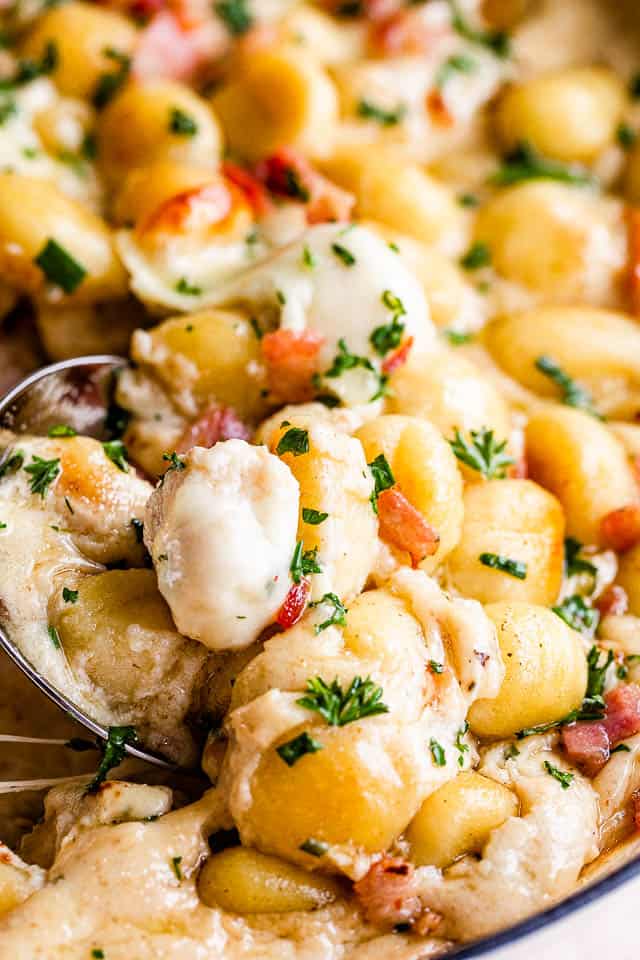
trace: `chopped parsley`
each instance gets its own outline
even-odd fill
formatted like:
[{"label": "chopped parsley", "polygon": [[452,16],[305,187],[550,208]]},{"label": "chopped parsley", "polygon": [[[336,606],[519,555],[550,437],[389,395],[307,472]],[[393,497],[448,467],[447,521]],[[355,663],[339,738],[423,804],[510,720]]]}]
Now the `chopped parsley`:
[{"label": "chopped parsley", "polygon": [[215,10],[219,17],[223,20],[229,31],[232,35],[237,36],[244,34],[250,29],[253,23],[253,19],[249,10],[247,0],[220,0],[215,5]]},{"label": "chopped parsley", "polygon": [[313,838],[307,838],[299,847],[300,850],[310,855],[318,858],[324,856],[327,852],[329,848],[329,845],[321,841],[319,841]]},{"label": "chopped parsley", "polygon": [[331,367],[324,373],[324,377],[331,378],[336,378],[340,376],[347,370],[360,367],[370,370],[374,369],[368,358],[359,356],[351,353],[343,337],[338,342],[338,353],[335,357]]},{"label": "chopped parsley", "polygon": [[617,128],[616,133],[616,138],[618,143],[623,149],[628,150],[635,145],[638,138],[637,132],[626,123],[620,123]]},{"label": "chopped parsley", "polygon": [[591,395],[565,372],[554,359],[546,355],[541,355],[535,359],[535,366],[537,370],[547,377],[560,388],[562,394],[561,403],[584,411],[596,417],[601,418],[594,407]]},{"label": "chopped parsley", "polygon": [[8,529],[7,528],[7,523],[3,521],[0,521],[0,530]]},{"label": "chopped parsley", "polygon": [[69,603],[74,604],[77,602],[79,595],[79,591],[64,587],[62,591],[62,595],[64,603]]},{"label": "chopped parsley", "polygon": [[338,596],[334,593],[325,593],[321,599],[310,604],[310,607],[315,607],[324,604],[334,607],[329,617],[314,628],[316,635],[332,625],[346,626],[346,615],[349,611],[344,606]]},{"label": "chopped parsley", "polygon": [[6,95],[0,103],[0,128],[13,116],[17,115],[17,105],[14,98]]},{"label": "chopped parsley", "polygon": [[388,713],[390,709],[382,702],[383,690],[368,677],[364,681],[360,676],[356,676],[344,692],[337,678],[329,685],[320,677],[307,679],[307,691],[305,696],[295,702],[304,708],[317,712],[332,726],[343,726],[370,716]]},{"label": "chopped parsley", "polygon": [[565,790],[569,788],[574,778],[574,774],[560,770],[548,761],[545,760],[543,765],[548,774],[557,780],[560,784],[563,790]]},{"label": "chopped parsley", "polygon": [[469,751],[469,745],[462,740],[462,737],[468,732],[469,726],[468,722],[465,721],[462,727],[457,732],[454,744],[455,748],[459,753],[457,761],[458,765],[461,769],[464,765],[464,754]]},{"label": "chopped parsley", "polygon": [[620,743],[614,748],[609,752],[612,754],[620,752],[631,752],[631,748],[625,743]]},{"label": "chopped parsley", "polygon": [[456,429],[454,439],[449,441],[451,448],[458,460],[479,473],[488,480],[505,478],[508,467],[515,462],[506,452],[507,441],[496,442],[493,431],[483,427],[479,430],[470,430],[470,441]]},{"label": "chopped parsley", "polygon": [[295,764],[302,756],[320,751],[322,749],[322,745],[305,731],[296,737],[276,748],[276,751],[284,762],[290,767],[294,766]]},{"label": "chopped parsley", "polygon": [[339,243],[331,243],[331,251],[342,261],[345,266],[350,267],[356,263],[356,258],[349,250]]},{"label": "chopped parsley", "polygon": [[599,611],[587,605],[582,596],[575,594],[564,599],[561,604],[552,607],[553,612],[557,614],[568,626],[577,631],[591,631],[596,628],[599,620]]},{"label": "chopped parsley", "polygon": [[48,282],[59,287],[67,294],[73,293],[86,276],[87,270],[79,263],[60,245],[54,239],[49,238],[40,252],[33,260],[40,267]]},{"label": "chopped parsley", "polygon": [[546,158],[537,153],[531,145],[523,142],[518,145],[513,151],[506,155],[501,166],[490,178],[490,183],[497,186],[507,186],[533,179],[550,179],[576,185],[594,184],[596,182],[593,176],[581,166],[576,164],[567,165],[557,161]]},{"label": "chopped parsley", "polygon": [[441,90],[453,75],[458,74],[470,74],[476,69],[477,63],[473,58],[463,54],[453,54],[446,59],[439,67],[435,77],[435,86]]},{"label": "chopped parsley", "polygon": [[124,84],[128,78],[132,61],[129,56],[111,47],[103,48],[103,56],[114,62],[116,69],[110,72],[104,73],[99,76],[92,98],[92,102],[96,109],[102,109],[109,103]]},{"label": "chopped parsley", "polygon": [[91,952],[91,956],[92,960],[104,960],[105,956],[104,951],[99,948],[94,948]]},{"label": "chopped parsley", "polygon": [[163,478],[172,471],[180,472],[186,469],[186,461],[175,452],[174,450],[171,454],[164,453],[162,457],[163,461],[170,463],[163,476]]},{"label": "chopped parsley", "polygon": [[314,526],[322,523],[327,519],[330,514],[306,507],[302,509],[302,516],[303,522]]},{"label": "chopped parsley", "polygon": [[358,102],[357,109],[357,115],[362,118],[368,120],[372,120],[385,127],[395,126],[402,121],[406,113],[406,105],[400,104],[394,109],[386,109],[366,99],[362,99]]},{"label": "chopped parsley", "polygon": [[514,743],[505,748],[504,755],[504,760],[513,759],[520,755],[520,751]]},{"label": "chopped parsley", "polygon": [[468,343],[473,339],[473,335],[470,333],[462,332],[451,329],[444,329],[442,332],[444,336],[448,339],[449,343],[454,346],[459,346]]},{"label": "chopped parsley", "polygon": [[64,424],[59,424],[50,427],[47,435],[52,438],[74,437],[77,436],[77,431],[71,426]]},{"label": "chopped parsley", "polygon": [[430,738],[429,746],[433,760],[436,765],[441,767],[446,765],[446,759],[445,750],[439,742],[433,738]]},{"label": "chopped parsley", "polygon": [[594,644],[589,651],[587,656],[588,676],[586,695],[586,699],[591,700],[602,699],[606,678],[607,671],[614,660],[614,655],[612,650],[607,651],[604,662],[600,661],[601,652]]},{"label": "chopped parsley", "polygon": [[393,314],[391,322],[375,328],[369,338],[372,345],[378,354],[383,357],[391,350],[399,347],[406,326],[399,318],[407,313],[401,299],[390,290],[385,290],[381,297],[382,302]]},{"label": "chopped parsley", "polygon": [[202,293],[202,288],[198,286],[190,284],[185,277],[181,277],[175,285],[175,291],[180,294],[191,296],[200,296]]},{"label": "chopped parsley", "polygon": [[21,468],[24,462],[24,454],[21,450],[16,450],[8,456],[0,465],[0,479],[11,473],[15,472]]},{"label": "chopped parsley", "polygon": [[278,289],[274,292],[276,293],[276,297],[280,305],[285,306],[287,301],[286,296],[282,290]]},{"label": "chopped parsley", "polygon": [[304,266],[310,269],[314,269],[317,265],[317,259],[306,243],[303,249],[302,260]]},{"label": "chopped parsley", "polygon": [[42,57],[38,59],[25,58],[19,61],[12,77],[0,80],[0,89],[9,90],[29,83],[38,77],[51,74],[57,66],[59,61],[58,50],[55,43],[51,41],[46,43]]},{"label": "chopped parsley", "polygon": [[522,580],[526,579],[527,573],[527,567],[526,563],[519,561],[497,554],[486,552],[479,555],[479,562],[490,568],[498,570],[518,579]]},{"label": "chopped parsley", "polygon": [[171,863],[172,869],[178,881],[181,882],[183,878],[183,876],[181,868],[182,856],[175,856],[171,858]]},{"label": "chopped parsley", "polygon": [[118,439],[109,441],[103,443],[103,448],[106,456],[123,472],[129,472],[129,466],[127,449],[122,440]]},{"label": "chopped parsley", "polygon": [[491,252],[489,247],[485,243],[479,242],[475,242],[469,249],[466,254],[461,257],[459,262],[462,267],[467,270],[473,270],[488,266],[491,262]]},{"label": "chopped parsley", "polygon": [[311,198],[310,191],[304,184],[298,171],[294,167],[286,166],[283,171],[285,181],[284,186],[286,196],[296,199],[304,203],[308,203]]},{"label": "chopped parsley", "polygon": [[106,778],[111,769],[119,765],[122,761],[126,753],[126,745],[135,743],[137,739],[135,727],[127,725],[128,726],[113,726],[108,728],[107,740],[101,744],[102,758],[95,776],[88,786],[86,793],[95,793]]},{"label": "chopped parsley", "polygon": [[170,112],[169,125],[170,132],[180,136],[193,137],[198,131],[198,125],[192,116],[178,107],[172,107]]},{"label": "chopped parsley", "polygon": [[467,208],[474,208],[478,206],[480,201],[476,194],[470,193],[463,193],[458,196],[458,202],[460,206]]},{"label": "chopped parsley", "polygon": [[464,18],[455,0],[448,0],[451,11],[451,20],[453,29],[464,39],[471,43],[486,47],[502,60],[510,56],[510,41],[508,35],[502,31],[484,31],[471,26]]},{"label": "chopped parsley", "polygon": [[430,671],[434,674],[442,674],[444,670],[444,665],[441,663],[432,659],[428,663]]},{"label": "chopped parsley", "polygon": [[257,339],[261,340],[264,334],[262,330],[256,317],[252,316],[248,320]]},{"label": "chopped parsley", "polygon": [[387,489],[393,487],[396,481],[390,466],[384,454],[377,455],[368,465],[373,477],[374,485],[374,489],[370,497],[370,501],[376,515],[378,511],[377,502],[380,493]]},{"label": "chopped parsley", "polygon": [[58,631],[55,627],[49,626],[47,630],[48,636],[50,641],[55,649],[61,649],[61,643]]},{"label": "chopped parsley", "polygon": [[277,455],[282,455],[286,453],[291,453],[296,457],[305,454],[309,452],[309,435],[306,429],[292,427],[283,434],[277,445],[276,450]]},{"label": "chopped parsley", "polygon": [[595,579],[597,575],[597,570],[594,564],[580,556],[583,545],[581,542],[571,537],[567,537],[564,542],[565,557],[564,562],[566,576],[570,577],[584,573],[590,575]]},{"label": "chopped parsley", "polygon": [[38,494],[44,499],[52,482],[57,478],[60,473],[60,458],[55,458],[50,460],[46,460],[34,454],[31,463],[23,468],[31,476],[30,485],[31,493]]},{"label": "chopped parsley", "polygon": [[307,551],[303,551],[303,541],[298,541],[296,545],[290,567],[290,570],[294,583],[299,584],[304,576],[315,573],[321,573],[322,569],[317,562],[317,547]]}]

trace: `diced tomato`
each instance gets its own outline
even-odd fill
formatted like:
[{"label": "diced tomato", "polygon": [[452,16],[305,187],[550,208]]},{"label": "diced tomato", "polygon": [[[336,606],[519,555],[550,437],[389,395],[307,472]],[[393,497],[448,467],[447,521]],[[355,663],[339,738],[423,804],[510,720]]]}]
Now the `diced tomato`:
[{"label": "diced tomato", "polygon": [[307,606],[308,600],[310,593],[310,582],[308,578],[303,577],[298,584],[293,583],[277,615],[276,620],[277,624],[286,630],[291,627],[300,620]]},{"label": "diced tomato", "polygon": [[269,390],[273,396],[286,402],[303,402],[312,398],[314,393],[312,379],[313,375],[317,370],[318,353],[324,338],[314,331],[297,331],[280,329],[270,333],[265,334],[261,343],[263,357],[266,365]]},{"label": "diced tomato", "polygon": [[443,127],[449,127],[453,126],[455,122],[455,118],[448,107],[441,90],[434,88],[427,93],[426,102],[426,108],[433,122],[437,125]]},{"label": "diced tomato", "polygon": [[289,148],[283,148],[260,163],[256,168],[256,175],[272,193],[305,203],[308,222],[312,224],[324,222],[347,221],[350,217],[355,201],[355,197],[342,189],[318,172],[299,152]]},{"label": "diced tomato", "polygon": [[404,55],[424,55],[433,50],[445,35],[450,34],[450,28],[445,25],[437,27],[426,23],[419,10],[403,8],[382,19],[377,19],[372,22],[369,33],[369,44],[374,54],[390,57]]},{"label": "diced tomato", "polygon": [[246,440],[250,439],[251,432],[230,407],[220,407],[216,405],[208,409],[195,420],[187,429],[176,445],[176,451],[183,454],[195,446],[210,448],[218,442],[234,438]]},{"label": "diced tomato", "polygon": [[397,369],[402,366],[407,362],[408,356],[414,341],[413,337],[409,335],[405,340],[398,348],[386,357],[382,364],[382,369],[385,374],[390,374]]},{"label": "diced tomato", "polygon": [[221,25],[213,17],[203,22],[193,24],[187,15],[161,9],[141,31],[132,64],[132,76],[141,81],[160,78],[187,81],[193,79],[200,69],[223,53],[227,43],[227,38]]},{"label": "diced tomato", "polygon": [[626,213],[628,245],[628,270],[627,279],[630,310],[635,316],[640,317],[640,207],[628,207]]},{"label": "diced tomato", "polygon": [[239,165],[229,162],[223,162],[222,169],[223,175],[241,190],[257,218],[267,213],[272,206],[262,183],[254,176]]},{"label": "diced tomato", "polygon": [[569,759],[574,763],[582,767],[587,774],[594,776],[610,757],[610,741],[604,725],[600,722],[584,723],[580,722],[562,728],[562,742]]},{"label": "diced tomato", "polygon": [[368,922],[379,927],[393,927],[400,923],[412,923],[418,918],[422,910],[422,904],[417,894],[417,886],[414,873],[414,867],[406,861],[396,857],[385,856],[383,859],[373,864],[365,876],[354,884],[354,891]]},{"label": "diced tomato", "polygon": [[640,505],[631,504],[615,510],[606,515],[601,522],[601,534],[605,544],[618,552],[624,552],[640,542]]},{"label": "diced tomato", "polygon": [[616,616],[626,614],[629,605],[627,593],[621,585],[611,584],[597,600],[595,605],[600,612],[601,616],[612,615]]},{"label": "diced tomato", "polygon": [[412,566],[416,567],[426,557],[435,553],[438,547],[440,537],[425,520],[422,515],[410,502],[396,485],[380,493],[377,499],[380,537],[400,549],[408,552],[411,558]]}]

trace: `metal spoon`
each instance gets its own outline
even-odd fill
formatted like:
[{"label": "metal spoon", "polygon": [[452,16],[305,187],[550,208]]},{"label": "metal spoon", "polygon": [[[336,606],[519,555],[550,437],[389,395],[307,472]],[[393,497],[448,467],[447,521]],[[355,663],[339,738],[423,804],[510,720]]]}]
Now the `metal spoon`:
[{"label": "metal spoon", "polygon": [[[127,361],[119,356],[98,355],[70,359],[47,366],[26,377],[0,400],[0,428],[9,429],[17,434],[46,435],[49,427],[61,423],[69,424],[80,434],[103,440],[108,439],[105,424],[114,375],[118,369],[126,366]],[[0,647],[36,686],[43,693],[60,708],[102,740],[107,741],[108,730],[82,711],[78,706],[37,671],[4,629],[0,625]],[[172,769],[176,766],[157,754],[138,746],[127,744],[125,750],[131,755],[155,765]]]}]

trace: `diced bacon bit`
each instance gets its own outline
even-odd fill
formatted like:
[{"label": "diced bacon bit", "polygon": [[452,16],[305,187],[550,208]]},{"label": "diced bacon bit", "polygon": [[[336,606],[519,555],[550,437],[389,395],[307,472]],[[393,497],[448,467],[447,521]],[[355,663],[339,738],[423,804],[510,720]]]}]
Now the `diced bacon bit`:
[{"label": "diced bacon bit", "polygon": [[229,181],[219,178],[213,182],[188,190],[168,199],[149,215],[138,228],[141,233],[156,231],[175,233],[184,232],[199,227],[218,224],[222,226],[240,205],[247,209],[246,201],[241,190]]},{"label": "diced bacon bit", "polygon": [[375,19],[370,28],[368,42],[373,54],[388,57],[404,55],[423,55],[433,50],[446,34],[450,34],[450,28],[445,25],[436,27],[426,23],[418,10],[411,10],[404,7],[383,19]]},{"label": "diced bacon bit", "polygon": [[141,81],[160,78],[181,81],[191,81],[204,67],[223,53],[228,42],[224,29],[216,19],[212,18],[196,23],[184,13],[163,9],[154,15],[140,33],[132,64],[132,76]]},{"label": "diced bacon bit", "polygon": [[597,600],[595,605],[603,617],[609,615],[619,616],[626,613],[629,605],[627,593],[621,585],[611,584]]},{"label": "diced bacon bit", "polygon": [[640,317],[640,207],[628,207],[626,213],[628,244],[628,272],[627,277],[630,311],[636,316]]},{"label": "diced bacon bit", "polygon": [[254,176],[239,165],[229,162],[223,162],[222,171],[226,179],[232,182],[244,195],[257,218],[264,215],[271,209],[272,204],[262,183]]},{"label": "diced bacon bit", "polygon": [[437,125],[443,127],[452,127],[455,123],[455,118],[449,109],[441,90],[437,88],[432,88],[426,96],[426,108],[433,122]]},{"label": "diced bacon bit", "polygon": [[380,537],[400,549],[408,552],[414,569],[426,557],[434,554],[437,550],[440,538],[415,507],[409,501],[397,484],[380,493],[377,500]]},{"label": "diced bacon bit", "polygon": [[270,391],[274,398],[278,398],[288,402],[303,402],[312,398],[314,394],[312,378],[317,371],[318,354],[324,338],[314,331],[297,331],[280,329],[263,336],[261,343],[262,355],[267,368],[267,380]]},{"label": "diced bacon bit", "polygon": [[283,603],[278,612],[276,619],[277,624],[284,629],[288,629],[297,623],[303,615],[307,605],[310,593],[310,582],[308,578],[303,577],[297,585],[293,583]]},{"label": "diced bacon bit", "polygon": [[605,716],[603,720],[594,722],[581,722],[565,727],[562,732],[562,741],[570,760],[582,766],[589,775],[594,775],[607,762],[612,747],[622,740],[640,732],[640,686],[632,683],[618,685],[605,696]]},{"label": "diced bacon bit", "polygon": [[405,364],[407,361],[409,353],[413,345],[414,339],[411,335],[395,350],[385,358],[382,364],[382,371],[386,374],[390,374],[397,369]]},{"label": "diced bacon bit", "polygon": [[283,148],[260,163],[256,169],[256,175],[272,193],[305,202],[307,219],[310,224],[339,221],[349,221],[355,201],[355,197],[332,182],[321,174],[298,152],[289,148]]},{"label": "diced bacon bit", "polygon": [[634,823],[636,830],[640,831],[640,789],[636,789],[631,796],[631,800]]},{"label": "diced bacon bit", "polygon": [[606,545],[618,552],[624,552],[640,542],[640,505],[631,504],[610,512],[601,520],[601,536]]},{"label": "diced bacon bit", "polygon": [[422,911],[422,904],[417,894],[413,865],[401,859],[385,856],[379,861],[373,864],[365,876],[354,884],[354,891],[368,922],[379,927],[393,927],[399,924],[416,922]]},{"label": "diced bacon bit", "polygon": [[176,451],[183,454],[195,446],[210,448],[218,442],[230,439],[250,440],[251,432],[246,425],[241,421],[232,408],[228,407],[220,407],[216,405],[208,409],[189,426],[176,445]]},{"label": "diced bacon bit", "polygon": [[164,8],[165,4],[165,0],[132,0],[132,2],[127,4],[128,11],[130,15],[139,20],[146,22]]}]

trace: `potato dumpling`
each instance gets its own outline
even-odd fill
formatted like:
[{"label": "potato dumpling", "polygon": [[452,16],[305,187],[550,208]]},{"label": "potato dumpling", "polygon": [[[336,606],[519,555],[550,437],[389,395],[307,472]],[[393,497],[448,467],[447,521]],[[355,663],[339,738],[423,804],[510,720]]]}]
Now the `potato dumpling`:
[{"label": "potato dumpling", "polygon": [[417,865],[433,865],[442,869],[462,855],[481,852],[492,831],[501,825],[508,817],[517,815],[519,806],[517,796],[502,784],[472,771],[467,771],[440,787],[425,800],[406,832],[406,838],[410,847],[410,859]]},{"label": "potato dumpling", "polygon": [[[323,748],[303,756],[290,768],[277,753],[276,747],[302,733],[304,728],[293,728],[265,753],[251,780],[251,805],[246,813],[247,823],[262,849],[305,864],[323,867],[323,862],[299,849],[309,839],[330,845],[350,846],[372,854],[386,850],[407,825],[416,810],[417,798],[412,759],[397,748],[397,742],[387,746],[375,730],[371,732],[372,719],[342,727],[314,727],[307,731]],[[370,727],[366,733],[362,728],[365,723]],[[238,825],[242,836],[243,822]]]},{"label": "potato dumpling", "polygon": [[464,356],[449,350],[440,350],[427,356],[411,359],[391,374],[388,407],[390,412],[427,419],[437,426],[446,438],[453,438],[456,429],[467,434],[472,430],[491,429],[498,440],[507,439],[511,429],[508,407],[505,400],[489,377]]},{"label": "potato dumpling", "polygon": [[143,224],[168,201],[206,186],[214,179],[210,166],[201,166],[163,159],[136,167],[126,172],[119,183],[114,185],[114,194],[110,212],[113,220],[120,225],[135,226]]},{"label": "potato dumpling", "polygon": [[131,351],[132,359],[157,377],[168,390],[189,388],[198,407],[204,407],[214,402],[232,406],[241,417],[250,417],[264,410],[264,402],[260,395],[262,383],[253,372],[260,359],[260,344],[247,318],[242,312],[213,309],[168,319],[148,332],[141,331],[134,335]]},{"label": "potato dumpling", "polygon": [[535,366],[539,357],[548,356],[571,377],[579,380],[593,393],[597,406],[622,405],[630,392],[635,396],[640,386],[640,327],[623,313],[588,307],[558,306],[544,306],[520,313],[506,315],[497,319],[486,328],[485,341],[492,355],[502,369],[524,386],[543,396],[558,398],[560,394],[558,386]]},{"label": "potato dumpling", "polygon": [[356,195],[356,216],[361,219],[369,218],[410,236],[428,245],[435,244],[446,252],[459,249],[464,221],[464,215],[452,191],[418,166],[392,152],[361,147],[340,149],[323,162],[323,169],[333,180]]},{"label": "potato dumpling", "polygon": [[167,80],[156,80],[142,84],[132,83],[113,99],[100,116],[97,128],[99,165],[110,182],[118,185],[129,170],[159,161],[187,164],[215,169],[219,161],[221,149],[221,134],[215,117],[208,103],[185,85]]},{"label": "potato dumpling", "polygon": [[281,48],[256,51],[245,65],[241,76],[233,78],[216,93],[212,104],[220,119],[230,148],[250,160],[256,160],[283,146],[293,146],[312,154],[324,154],[330,148],[338,117],[338,99],[334,85],[323,67],[305,51]]},{"label": "potato dumpling", "polygon": [[58,54],[58,60],[51,76],[62,93],[81,99],[90,99],[96,91],[101,75],[118,73],[119,63],[105,51],[111,50],[122,56],[128,56],[132,53],[136,40],[136,29],[130,20],[113,10],[87,3],[74,0],[45,11],[28,34],[22,48],[23,55],[35,59],[41,59],[48,43],[54,43]]},{"label": "potato dumpling", "polygon": [[587,680],[587,665],[581,635],[568,627],[560,617],[545,607],[519,602],[490,604],[484,609],[497,627],[499,644],[506,671],[499,693],[494,699],[480,699],[472,705],[468,718],[472,731],[480,737],[501,738],[510,736],[522,729],[559,720],[580,706],[585,695]]},{"label": "potato dumpling", "polygon": [[635,502],[637,498],[637,484],[623,445],[606,425],[583,411],[560,405],[550,405],[532,415],[527,425],[525,437],[529,475],[558,498],[564,510],[568,534],[587,544],[602,544],[601,523],[606,514]]},{"label": "potato dumpling", "polygon": [[437,428],[427,421],[414,417],[395,415],[384,415],[365,424],[355,434],[363,446],[367,462],[371,463],[380,454],[384,455],[403,494],[440,537],[437,551],[422,562],[421,567],[428,571],[435,569],[455,546],[460,537],[463,511],[462,502],[462,479],[453,453]]},{"label": "potato dumpling", "polygon": [[[51,244],[56,243],[84,272],[68,290],[76,301],[91,302],[99,299],[123,297],[127,292],[126,274],[116,254],[111,233],[103,220],[78,202],[66,196],[52,182],[3,171],[0,175],[0,270],[8,284],[27,294],[41,294],[48,282],[54,287],[56,300],[60,299],[69,271],[56,268],[59,257],[51,254]],[[34,261],[41,256],[44,260],[44,268]]]},{"label": "potato dumpling", "polygon": [[16,857],[9,852],[5,846],[4,851],[0,846],[1,855],[4,859],[0,859],[0,915],[11,910],[30,896],[39,886],[37,874],[33,871],[38,868],[28,868],[26,864],[21,864]]},{"label": "potato dumpling", "polygon": [[229,848],[211,856],[205,863],[199,874],[197,883],[199,896],[207,906],[241,914],[285,913],[314,910],[326,905],[340,895],[340,889],[336,882],[255,850],[239,846]]},{"label": "potato dumpling", "polygon": [[509,187],[499,191],[479,210],[474,229],[474,240],[489,246],[493,267],[506,279],[531,289],[545,298],[565,301],[598,303],[611,299],[619,270],[623,267],[626,255],[624,233],[621,229],[620,209],[615,201],[605,201],[585,188],[546,181],[536,180]]},{"label": "potato dumpling", "polygon": [[[463,595],[472,597],[484,603],[512,600],[528,601],[532,603],[552,604],[558,596],[563,572],[564,517],[559,502],[543,488],[528,480],[503,479],[469,485],[464,493],[464,521],[458,545],[449,557],[448,566],[452,582]],[[483,565],[480,556],[493,555],[526,565],[525,577],[521,579],[502,570]]]},{"label": "potato dumpling", "polygon": [[[300,489],[300,511],[297,538],[302,541],[304,550],[317,550],[317,561],[323,572],[314,576],[312,582],[312,600],[317,601],[327,592],[337,593],[342,599],[355,597],[362,589],[373,565],[377,544],[377,524],[370,500],[373,484],[368,471],[362,447],[358,440],[323,424],[293,415],[292,419],[281,424],[272,436],[269,446],[272,452],[278,452],[298,482]],[[301,430],[306,432],[307,453],[284,452],[288,445],[288,436],[301,436]],[[327,515],[319,524],[317,513]]]},{"label": "potato dumpling", "polygon": [[611,70],[601,67],[569,67],[530,78],[508,88],[498,105],[495,121],[498,135],[506,149],[512,149],[518,142],[526,141],[544,155],[563,161],[591,161],[612,142],[625,106],[626,97],[623,80]]}]

